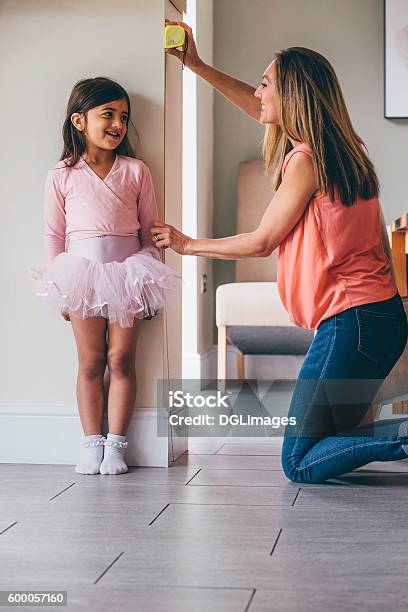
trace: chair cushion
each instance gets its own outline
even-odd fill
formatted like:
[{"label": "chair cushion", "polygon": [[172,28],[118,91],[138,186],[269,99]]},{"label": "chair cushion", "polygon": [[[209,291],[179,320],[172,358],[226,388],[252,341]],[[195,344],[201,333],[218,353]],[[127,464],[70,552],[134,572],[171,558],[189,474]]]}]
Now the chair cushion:
[{"label": "chair cushion", "polygon": [[276,282],[250,282],[246,283],[232,283],[221,285],[216,290],[216,326],[245,325],[272,326],[270,325],[294,326],[282,304]]},{"label": "chair cushion", "polygon": [[305,355],[310,347],[314,337],[313,331],[303,329],[298,327],[276,326],[251,326],[243,325],[241,326],[227,326],[227,336],[231,343],[235,345],[243,354],[264,355]]}]

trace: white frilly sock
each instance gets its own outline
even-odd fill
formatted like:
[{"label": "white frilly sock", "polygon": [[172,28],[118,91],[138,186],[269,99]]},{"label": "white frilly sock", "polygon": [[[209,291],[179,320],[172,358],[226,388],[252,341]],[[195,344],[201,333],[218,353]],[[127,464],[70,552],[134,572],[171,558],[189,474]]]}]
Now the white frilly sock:
[{"label": "white frilly sock", "polygon": [[104,439],[101,434],[85,436],[82,445],[80,459],[75,468],[75,472],[81,474],[99,474],[99,469],[102,462],[104,451]]},{"label": "white frilly sock", "polygon": [[127,445],[126,436],[122,436],[108,433],[107,438],[104,442],[105,449],[104,452],[104,458],[100,466],[100,474],[112,474],[110,475],[126,473],[129,470],[124,459],[124,455]]}]

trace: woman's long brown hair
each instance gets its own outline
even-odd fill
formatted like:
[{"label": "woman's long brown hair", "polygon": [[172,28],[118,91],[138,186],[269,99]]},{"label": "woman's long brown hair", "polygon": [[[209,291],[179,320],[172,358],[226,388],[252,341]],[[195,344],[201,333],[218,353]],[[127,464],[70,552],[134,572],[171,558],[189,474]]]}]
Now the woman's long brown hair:
[{"label": "woman's long brown hair", "polygon": [[[71,121],[71,117],[73,113],[83,113],[86,119],[88,111],[95,107],[112,101],[125,99],[128,106],[128,124],[129,126],[131,109],[129,97],[127,93],[123,87],[117,83],[105,77],[96,77],[78,81],[75,85],[69,97],[65,119],[62,132],[64,145],[60,160],[66,160],[64,164],[68,167],[74,166],[86,150],[86,139],[83,133],[75,128]],[[117,154],[135,158],[135,154],[131,145],[128,140],[128,133],[126,133],[124,138],[115,150]]]},{"label": "woman's long brown hair", "polygon": [[280,125],[268,124],[266,128],[263,148],[266,167],[276,166],[275,187],[279,187],[284,157],[293,148],[289,138],[309,145],[313,153],[315,171],[320,193],[329,195],[332,202],[338,197],[344,205],[351,206],[357,198],[368,199],[378,196],[379,184],[373,164],[365,153],[363,142],[354,130],[345,103],[337,77],[331,65],[326,58],[314,51],[300,47],[293,47],[276,54],[276,86],[280,101]]}]

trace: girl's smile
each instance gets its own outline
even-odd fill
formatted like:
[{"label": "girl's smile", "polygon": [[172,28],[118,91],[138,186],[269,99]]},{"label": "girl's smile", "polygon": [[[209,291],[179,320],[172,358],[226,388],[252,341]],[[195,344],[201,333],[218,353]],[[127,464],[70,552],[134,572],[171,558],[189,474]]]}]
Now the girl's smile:
[{"label": "girl's smile", "polygon": [[110,138],[117,139],[121,138],[121,133],[120,131],[114,132],[116,131],[106,131],[106,133]]}]

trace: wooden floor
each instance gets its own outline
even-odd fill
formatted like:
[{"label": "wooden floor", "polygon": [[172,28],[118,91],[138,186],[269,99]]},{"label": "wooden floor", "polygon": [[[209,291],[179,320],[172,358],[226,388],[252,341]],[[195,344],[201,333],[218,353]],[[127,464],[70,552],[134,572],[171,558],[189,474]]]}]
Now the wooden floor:
[{"label": "wooden floor", "polygon": [[117,476],[79,476],[71,466],[1,464],[0,539],[0,589],[68,590],[68,610],[166,612],[297,612],[323,610],[332,612],[359,611],[406,611],[408,607],[408,461],[371,465],[328,485],[300,486],[288,482],[280,469],[280,439],[191,438],[190,451],[169,468],[132,468],[128,474]]}]

